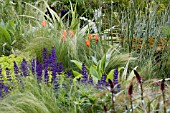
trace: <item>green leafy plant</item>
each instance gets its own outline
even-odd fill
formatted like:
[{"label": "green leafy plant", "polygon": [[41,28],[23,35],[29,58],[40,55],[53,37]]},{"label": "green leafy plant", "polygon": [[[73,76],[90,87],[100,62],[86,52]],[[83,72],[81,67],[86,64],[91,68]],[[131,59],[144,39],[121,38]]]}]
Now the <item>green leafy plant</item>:
[{"label": "green leafy plant", "polygon": [[0,63],[2,71],[2,73],[4,77],[5,80],[6,78],[6,70],[5,72],[6,68],[9,68],[12,78],[15,78],[14,71],[14,60],[19,66],[21,64],[23,57],[16,56],[13,54],[12,54],[8,56],[1,56],[0,59]]}]

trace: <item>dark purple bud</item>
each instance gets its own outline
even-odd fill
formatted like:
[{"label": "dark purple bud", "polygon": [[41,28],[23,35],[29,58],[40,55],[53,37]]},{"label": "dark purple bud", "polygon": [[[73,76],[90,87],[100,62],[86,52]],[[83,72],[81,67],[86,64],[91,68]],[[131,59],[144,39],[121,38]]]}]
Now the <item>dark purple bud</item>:
[{"label": "dark purple bud", "polygon": [[136,70],[134,70],[134,74],[135,74],[138,82],[141,83],[142,83],[141,77]]},{"label": "dark purple bud", "polygon": [[114,87],[114,84],[113,83],[109,78],[108,81],[110,85],[111,89],[115,88]]},{"label": "dark purple bud", "polygon": [[131,81],[128,91],[128,94],[131,96],[133,92],[133,85]]},{"label": "dark purple bud", "polygon": [[165,80],[164,78],[161,82],[161,90],[163,91],[165,88]]},{"label": "dark purple bud", "polygon": [[[61,12],[61,18],[69,12],[66,10],[61,10],[60,14]],[[69,16],[66,16],[66,20],[68,17]]]}]

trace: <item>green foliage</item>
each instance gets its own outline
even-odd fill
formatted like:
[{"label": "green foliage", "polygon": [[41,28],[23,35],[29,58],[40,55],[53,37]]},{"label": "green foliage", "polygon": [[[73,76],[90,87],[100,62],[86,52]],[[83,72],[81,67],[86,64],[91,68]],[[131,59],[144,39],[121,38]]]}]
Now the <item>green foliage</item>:
[{"label": "green foliage", "polygon": [[8,55],[12,53],[14,53],[14,48],[15,50],[16,46],[15,44],[18,44],[18,46],[17,48],[21,47],[19,45],[20,44],[22,44],[18,42],[22,40],[20,34],[21,36],[20,32],[20,28],[23,28],[20,26],[19,28],[18,25],[20,23],[14,23],[14,21],[10,20],[7,22],[5,24],[3,20],[1,20],[0,27],[0,55]]},{"label": "green foliage", "polygon": [[2,69],[2,73],[4,76],[5,81],[6,79],[6,70],[5,72],[6,68],[9,68],[11,75],[13,79],[15,78],[14,71],[14,60],[16,62],[19,67],[21,63],[23,58],[22,57],[18,57],[13,54],[12,54],[8,56],[1,56],[0,59],[0,65]]},{"label": "green foliage", "polygon": [[0,43],[1,41],[0,46],[0,55],[5,54],[10,54],[10,50],[11,50],[10,46],[11,42],[11,37],[9,33],[7,32],[9,31],[7,31],[3,28],[0,26]]},{"label": "green foliage", "polygon": [[[120,71],[121,69],[127,61],[130,62],[127,60],[132,60],[132,58],[129,58],[129,56],[125,54],[119,55],[120,54],[116,52],[118,51],[112,47],[110,48],[109,48],[106,54],[99,60],[97,60],[97,58],[92,56],[90,60],[94,61],[88,65],[86,65],[86,66],[87,72],[88,70],[89,75],[91,75],[95,84],[97,84],[98,80],[100,80],[103,74],[107,74],[108,75],[106,79],[107,81],[110,77],[110,79],[113,79],[114,71],[115,68],[118,68],[120,73]],[[71,62],[73,62],[81,71],[82,67],[82,63],[78,61],[74,60],[71,60]],[[74,76],[76,76],[76,78],[81,77],[81,73],[80,75],[77,71],[73,71]],[[123,79],[126,80],[126,79],[127,78]],[[86,61],[85,63],[86,64]]]},{"label": "green foliage", "polygon": [[[148,0],[114,0],[114,2],[107,0],[102,1],[98,0],[70,0],[48,1],[48,3],[44,0],[32,0],[31,2],[27,0],[1,0],[0,3],[0,21],[0,55],[4,54],[10,56],[4,56],[0,57],[0,64],[2,68],[5,81],[6,83],[6,77],[5,68],[10,68],[12,77],[14,80],[13,62],[16,61],[19,67],[23,57],[16,57],[13,55],[8,55],[12,52],[17,54],[16,48],[20,50],[19,54],[25,57],[29,60],[33,57],[37,57],[40,61],[42,58],[42,49],[47,48],[49,52],[53,46],[57,51],[58,61],[63,63],[66,72],[72,70],[74,77],[74,79],[65,78],[64,72],[56,77],[59,77],[60,88],[54,90],[53,84],[38,84],[35,77],[31,75],[22,79],[24,83],[24,90],[20,87],[19,83],[15,85],[12,91],[4,98],[0,102],[0,111],[16,113],[54,113],[59,112],[68,113],[94,113],[103,112],[103,105],[107,106],[108,110],[111,110],[111,93],[109,88],[99,90],[90,85],[77,82],[77,78],[79,78],[83,75],[78,71],[82,69],[82,61],[86,66],[88,74],[92,76],[95,84],[101,78],[102,74],[107,74],[107,80],[109,79],[113,80],[114,68],[119,67],[119,81],[121,85],[121,92],[115,94],[115,110],[119,113],[131,111],[127,90],[128,88],[129,82],[133,81],[134,88],[132,97],[133,101],[134,112],[143,112],[147,109],[147,112],[163,112],[162,107],[162,97],[160,89],[160,85],[154,83],[160,80],[150,78],[160,77],[169,75],[168,66],[170,66],[170,59],[168,51],[164,50],[162,52],[161,64],[160,65],[153,61],[155,49],[159,38],[155,40],[154,45],[155,47],[151,50],[144,47],[145,43],[147,43],[147,38],[154,35],[160,37],[164,36],[169,40],[169,26],[168,22],[169,8],[169,0],[153,0],[149,2]],[[102,7],[102,15],[99,20],[102,19],[103,25],[101,26],[103,31],[107,28],[110,28],[111,35],[118,32],[112,30],[113,25],[118,25],[122,27],[118,34],[122,33],[124,37],[128,37],[127,42],[124,47],[119,47],[115,44],[109,46],[106,41],[102,39],[104,35],[100,32],[96,33],[99,35],[99,41],[90,40],[90,47],[86,46],[85,41],[88,37],[88,34],[93,32],[92,28],[94,24],[99,27],[99,21],[94,20],[94,10]],[[140,95],[141,91],[139,90],[138,85],[133,72],[132,68],[140,70],[140,73],[143,80],[144,96],[144,102],[145,108],[141,107]],[[135,50],[132,50],[130,42],[132,37],[143,37],[142,49],[139,53]],[[48,18],[47,25],[43,27],[41,25],[41,21],[44,20],[45,13],[45,9],[51,5],[57,8],[57,12],[50,10],[53,16],[53,19]],[[58,13],[63,9],[69,10],[68,16],[72,18],[66,22],[64,18],[60,18]],[[169,85],[169,78],[167,78],[165,88],[165,99],[168,100],[170,92]],[[65,41],[62,38],[64,29],[67,31],[67,37]],[[85,21],[81,22],[78,18],[81,16],[85,17]],[[167,100],[167,112],[170,111],[170,104]],[[69,30],[74,30],[74,36],[70,35]],[[53,23],[57,17],[58,23]],[[130,52],[127,55],[125,51]],[[137,57],[134,59],[131,57]],[[145,79],[149,79],[146,82]]]},{"label": "green foliage", "polygon": [[[93,109],[97,100],[97,99],[94,94],[94,92],[98,92],[97,89],[96,89],[91,86],[75,82],[71,84],[70,83],[70,79],[65,79],[64,83],[66,87],[62,89],[62,85],[59,86],[61,86],[56,92],[51,85],[47,86],[45,83],[38,84],[35,78],[32,75],[30,76],[22,79],[24,83],[24,89],[20,88],[21,89],[15,89],[6,97],[2,100],[1,101],[0,106],[0,110],[6,112],[23,113],[34,113],[38,112],[45,113],[51,113],[62,112],[60,113],[69,112],[75,113],[78,112],[91,112],[96,110],[98,109]],[[91,106],[94,105],[93,107]],[[86,109],[89,108],[88,110]]]}]

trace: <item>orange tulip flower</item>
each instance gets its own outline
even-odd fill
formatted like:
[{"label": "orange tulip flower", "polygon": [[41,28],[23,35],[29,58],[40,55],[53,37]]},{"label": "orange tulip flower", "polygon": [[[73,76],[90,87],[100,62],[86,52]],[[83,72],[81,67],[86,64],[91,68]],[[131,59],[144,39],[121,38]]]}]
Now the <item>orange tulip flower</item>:
[{"label": "orange tulip flower", "polygon": [[96,42],[98,42],[99,38],[97,34],[96,33],[95,38]]},{"label": "orange tulip flower", "polygon": [[92,34],[88,34],[88,39],[91,40],[92,40],[93,36]]},{"label": "orange tulip flower", "polygon": [[74,36],[74,32],[75,31],[71,30],[69,32],[72,37]]},{"label": "orange tulip flower", "polygon": [[44,28],[46,25],[46,20],[43,20],[41,23],[41,24]]},{"label": "orange tulip flower", "polygon": [[86,40],[85,43],[86,41],[86,46],[89,47],[90,45],[90,40]]},{"label": "orange tulip flower", "polygon": [[67,31],[65,29],[62,34],[62,40],[65,41],[67,37]]}]

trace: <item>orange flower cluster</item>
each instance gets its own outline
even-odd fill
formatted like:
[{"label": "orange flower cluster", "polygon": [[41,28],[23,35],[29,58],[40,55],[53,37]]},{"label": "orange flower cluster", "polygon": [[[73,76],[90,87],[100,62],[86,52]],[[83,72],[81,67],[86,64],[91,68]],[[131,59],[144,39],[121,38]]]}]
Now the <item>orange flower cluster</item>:
[{"label": "orange flower cluster", "polygon": [[[67,31],[68,30],[63,30],[62,35],[62,37],[61,37],[64,42],[68,36]],[[73,35],[75,35],[73,30],[70,30],[68,31],[70,36],[73,37],[75,36]]]},{"label": "orange flower cluster", "polygon": [[41,23],[41,24],[44,28],[46,25],[46,20],[43,20]]},{"label": "orange flower cluster", "polygon": [[89,47],[90,45],[90,40],[86,40],[85,43],[86,41],[86,46]]},{"label": "orange flower cluster", "polygon": [[91,40],[95,40],[96,42],[96,44],[99,40],[98,34],[88,34],[88,39],[84,42],[86,42],[86,46],[89,47],[90,46],[90,42]]}]

